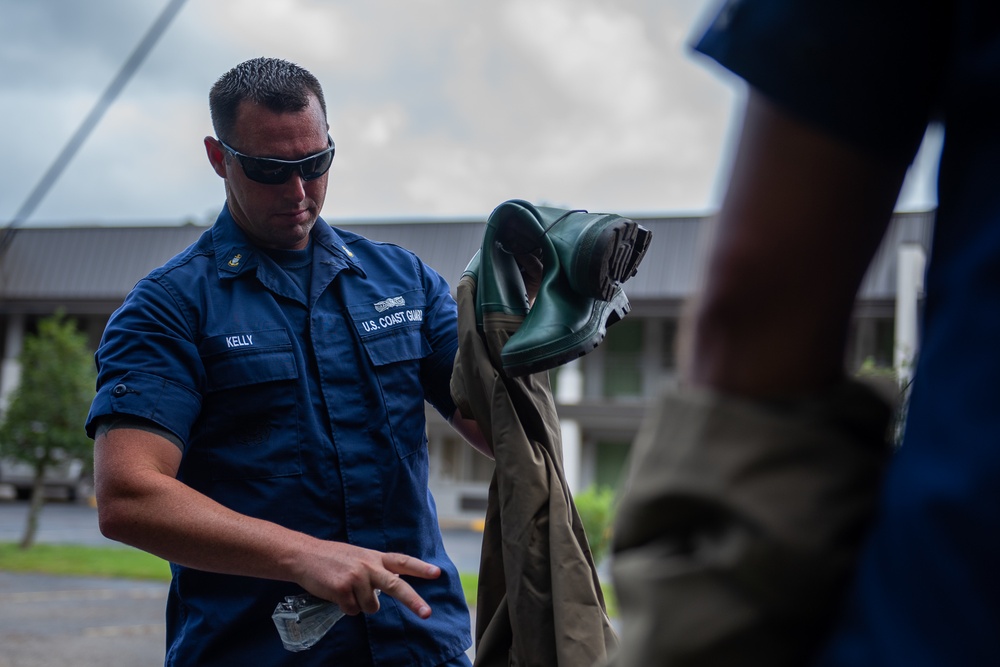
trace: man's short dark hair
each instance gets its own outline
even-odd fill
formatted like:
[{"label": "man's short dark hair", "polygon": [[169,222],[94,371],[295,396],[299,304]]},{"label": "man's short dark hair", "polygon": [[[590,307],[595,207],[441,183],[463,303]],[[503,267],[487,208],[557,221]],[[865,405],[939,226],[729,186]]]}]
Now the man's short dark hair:
[{"label": "man's short dark hair", "polygon": [[326,118],[326,105],[321,86],[316,77],[302,67],[281,59],[259,57],[240,63],[219,78],[210,90],[209,99],[212,122],[217,137],[226,142],[230,142],[235,128],[237,113],[240,103],[245,100],[261,105],[274,112],[298,112],[308,107],[310,95],[315,95]]}]

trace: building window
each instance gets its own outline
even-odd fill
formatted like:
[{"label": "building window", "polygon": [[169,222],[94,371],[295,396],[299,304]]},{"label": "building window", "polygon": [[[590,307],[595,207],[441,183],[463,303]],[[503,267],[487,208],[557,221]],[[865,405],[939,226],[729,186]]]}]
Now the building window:
[{"label": "building window", "polygon": [[874,359],[876,366],[881,367],[890,368],[894,366],[895,326],[895,319],[878,319],[875,323],[875,344]]},{"label": "building window", "polygon": [[677,356],[676,345],[678,329],[678,321],[673,319],[662,321],[661,356],[660,354],[661,366],[664,370],[672,371],[677,369]]},{"label": "building window", "polygon": [[447,435],[430,444],[432,449],[441,448],[438,456],[432,451],[431,459],[437,463],[438,467],[434,476],[442,481],[459,482],[487,482],[491,480],[494,468],[494,462],[474,449],[460,437]]},{"label": "building window", "polygon": [[641,358],[643,346],[643,322],[625,320],[608,329],[608,334],[604,344],[604,396],[609,398],[641,396],[643,388],[641,366]]},{"label": "building window", "polygon": [[[429,446],[431,450],[431,461],[437,463],[437,470],[432,471],[432,476],[444,481],[459,481],[461,472],[461,451],[455,438],[447,436],[430,441]],[[435,449],[440,450],[435,453]]]},{"label": "building window", "polygon": [[608,441],[597,441],[596,446],[596,456],[595,485],[619,489],[624,479],[630,447],[630,442]]}]

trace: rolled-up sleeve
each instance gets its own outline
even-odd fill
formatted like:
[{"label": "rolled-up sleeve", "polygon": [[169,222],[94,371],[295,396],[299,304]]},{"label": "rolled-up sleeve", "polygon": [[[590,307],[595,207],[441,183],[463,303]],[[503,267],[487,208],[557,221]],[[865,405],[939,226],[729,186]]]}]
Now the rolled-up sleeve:
[{"label": "rolled-up sleeve", "polygon": [[693,48],[716,61],[797,118],[892,163],[911,161],[942,96],[943,50],[950,48],[940,28],[947,3],[855,0],[800,2],[793,0],[729,0]]},{"label": "rolled-up sleeve", "polygon": [[168,288],[148,277],[136,285],[123,304],[110,318],[96,356],[98,372],[97,393],[91,407],[86,426],[88,435],[93,438],[98,420],[109,415],[130,415],[147,419],[172,432],[183,442],[188,442],[191,427],[200,413],[205,375],[192,327],[178,301]]},{"label": "rolled-up sleeve", "polygon": [[446,419],[450,419],[457,408],[450,391],[450,381],[455,357],[458,347],[457,306],[446,281],[430,267],[422,264],[424,288],[426,296],[423,331],[433,351],[423,360],[421,374],[427,401]]}]

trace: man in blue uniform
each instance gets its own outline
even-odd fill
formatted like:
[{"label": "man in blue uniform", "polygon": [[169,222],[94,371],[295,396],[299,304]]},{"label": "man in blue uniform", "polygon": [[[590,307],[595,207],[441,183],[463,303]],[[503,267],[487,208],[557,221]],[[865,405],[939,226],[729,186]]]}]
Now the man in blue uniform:
[{"label": "man in blue uniform", "polygon": [[[635,473],[616,528],[616,579],[625,623],[622,645],[636,650],[620,665],[803,665],[980,665],[1000,663],[1000,530],[1000,413],[994,401],[1000,366],[1000,97],[1000,5],[984,0],[839,0],[734,0],[727,2],[696,47],[748,82],[749,96],[731,179],[720,213],[703,292],[691,323],[684,392],[664,399],[655,435],[638,444]],[[878,484],[878,439],[874,403],[844,379],[844,345],[856,291],[893,211],[901,183],[929,122],[945,124],[933,245],[927,276],[922,341],[902,445]]]},{"label": "man in blue uniform", "polygon": [[[101,528],[105,535],[169,559],[174,573],[168,601],[166,665],[463,665],[471,642],[469,618],[456,570],[444,551],[428,480],[424,403],[429,402],[475,445],[486,451],[477,427],[459,417],[448,387],[457,345],[456,306],[443,279],[407,250],[332,228],[320,218],[333,151],[321,86],[309,72],[282,60],[259,58],[242,63],[220,78],[209,95],[215,136],[204,140],[209,161],[226,186],[226,203],[215,224],[195,244],[138,283],[109,323],[97,354],[100,379],[86,429],[95,439],[95,476]],[[305,591],[338,603],[347,614],[316,646],[301,654],[284,651],[270,616],[283,597]]]}]

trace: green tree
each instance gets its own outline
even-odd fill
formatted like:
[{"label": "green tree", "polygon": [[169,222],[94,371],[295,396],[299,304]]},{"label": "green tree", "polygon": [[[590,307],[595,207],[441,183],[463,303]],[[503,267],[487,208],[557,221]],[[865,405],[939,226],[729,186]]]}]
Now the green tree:
[{"label": "green tree", "polygon": [[615,510],[616,494],[613,488],[605,486],[591,486],[582,492],[574,496],[574,501],[582,522],[595,563],[599,564],[606,554],[611,540],[611,528]]},{"label": "green tree", "polygon": [[27,550],[34,543],[38,519],[44,500],[43,478],[49,469],[68,459],[77,458],[87,461],[87,469],[91,468],[93,448],[83,429],[90,402],[94,394],[96,375],[92,354],[87,347],[86,338],[63,313],[39,321],[37,334],[26,336],[19,360],[22,369],[20,385],[14,390],[9,406],[0,425],[0,455],[29,464],[33,468],[34,480],[30,506],[20,547]]}]

